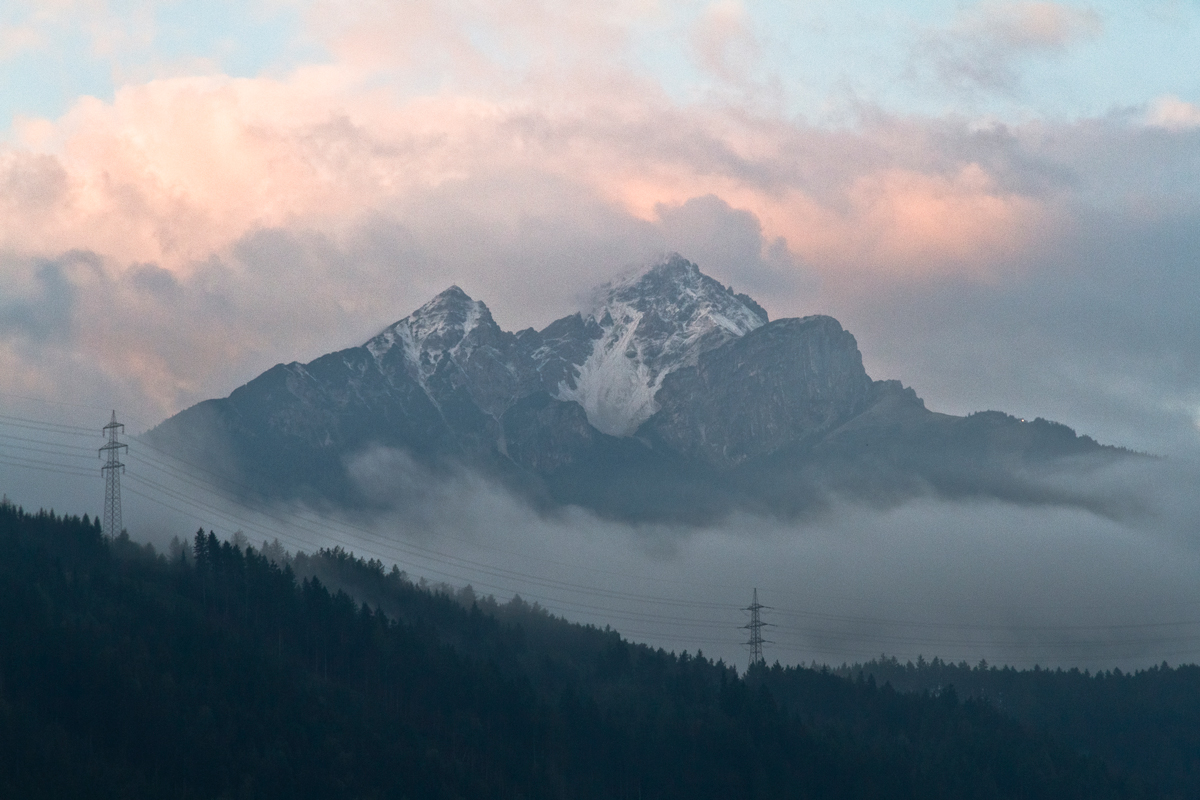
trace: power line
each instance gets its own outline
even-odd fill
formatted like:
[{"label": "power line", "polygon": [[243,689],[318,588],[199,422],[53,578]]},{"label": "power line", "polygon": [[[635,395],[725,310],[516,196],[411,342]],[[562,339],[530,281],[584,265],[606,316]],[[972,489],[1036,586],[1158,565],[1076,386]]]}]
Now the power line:
[{"label": "power line", "polygon": [[86,428],[79,426],[29,419],[8,415],[0,414],[0,420],[6,420],[6,424],[24,428],[30,428],[60,432],[66,432],[87,435],[92,435],[93,429]]}]

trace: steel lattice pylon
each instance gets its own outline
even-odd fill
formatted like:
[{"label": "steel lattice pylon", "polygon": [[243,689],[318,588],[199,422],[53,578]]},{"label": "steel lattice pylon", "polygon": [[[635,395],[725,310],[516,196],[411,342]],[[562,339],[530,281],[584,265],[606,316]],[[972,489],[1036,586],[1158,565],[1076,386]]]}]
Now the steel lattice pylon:
[{"label": "steel lattice pylon", "polygon": [[108,438],[108,442],[99,449],[100,457],[107,455],[107,460],[101,471],[106,480],[103,532],[112,538],[119,535],[123,529],[121,501],[120,476],[126,466],[118,460],[121,447],[127,449],[127,445],[119,442],[119,434],[125,426],[117,422],[114,409],[110,422],[101,430]]},{"label": "steel lattice pylon", "polygon": [[762,645],[772,643],[762,637],[762,629],[770,624],[761,620],[761,610],[770,608],[759,603],[756,587],[753,592],[753,600],[751,605],[743,610],[751,613],[750,623],[741,627],[750,631],[750,638],[745,644],[751,649],[749,666],[765,663]]}]

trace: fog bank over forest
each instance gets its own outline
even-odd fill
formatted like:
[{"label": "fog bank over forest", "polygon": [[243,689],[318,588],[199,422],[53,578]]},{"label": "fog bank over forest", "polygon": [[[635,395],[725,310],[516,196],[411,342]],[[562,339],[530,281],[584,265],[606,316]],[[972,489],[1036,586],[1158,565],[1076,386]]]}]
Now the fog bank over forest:
[{"label": "fog bank over forest", "polygon": [[[572,508],[542,515],[494,484],[467,471],[433,477],[396,452],[378,452],[351,467],[376,490],[402,499],[391,513],[331,518],[301,507],[245,508],[216,494],[214,476],[194,473],[131,438],[124,484],[124,521],[132,536],[167,550],[172,536],[187,540],[201,526],[227,539],[240,529],[253,544],[276,539],[291,551],[336,546],[398,566],[412,576],[506,599],[516,593],[572,620],[611,626],[637,641],[745,663],[745,607],[756,587],[770,628],[766,656],[786,664],[854,662],[882,654],[1006,664],[1129,669],[1153,664],[1196,661],[1200,651],[1200,587],[1193,578],[1200,567],[1200,503],[1195,494],[1200,464],[1180,458],[1130,462],[1079,474],[1071,490],[1105,498],[1108,515],[1052,506],[921,498],[895,506],[874,507],[834,500],[824,512],[792,523],[740,513],[703,528],[620,524]],[[95,515],[103,508],[103,486],[95,453],[101,437],[55,423],[33,428],[29,414],[6,417],[5,435],[44,442],[2,466],[2,490],[17,504]]]}]

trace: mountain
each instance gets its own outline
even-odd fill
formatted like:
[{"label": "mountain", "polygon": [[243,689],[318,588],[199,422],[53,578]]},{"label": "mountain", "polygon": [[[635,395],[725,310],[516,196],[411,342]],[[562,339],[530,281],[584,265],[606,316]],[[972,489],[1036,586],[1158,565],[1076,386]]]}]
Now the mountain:
[{"label": "mountain", "polygon": [[241,492],[355,506],[404,502],[402,492],[367,490],[347,467],[375,447],[398,449],[429,470],[468,468],[482,471],[544,506],[579,504],[609,517],[704,523],[739,508],[790,516],[820,508],[833,493],[888,503],[923,492],[1085,505],[1096,501],[1055,489],[1043,476],[1089,456],[1109,460],[1128,455],[1047,420],[1025,421],[994,411],[959,418],[929,411],[911,388],[867,376],[854,336],[828,315],[772,320],[758,303],[703,274],[697,266],[676,254],[647,270],[597,288],[586,309],[537,330],[505,332],[484,305],[454,285],[363,345],[323,356],[307,364],[279,364],[222,399],[208,400],[181,412],[145,435],[151,444],[231,476]]}]

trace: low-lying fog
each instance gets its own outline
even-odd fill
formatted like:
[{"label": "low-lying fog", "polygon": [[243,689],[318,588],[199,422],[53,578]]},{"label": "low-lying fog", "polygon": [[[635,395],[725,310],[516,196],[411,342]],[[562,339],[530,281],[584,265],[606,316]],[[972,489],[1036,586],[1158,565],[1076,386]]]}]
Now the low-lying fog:
[{"label": "low-lying fog", "polygon": [[[188,538],[201,526],[227,538],[240,529],[255,545],[276,538],[289,550],[339,546],[426,579],[508,599],[515,593],[571,620],[614,627],[635,641],[746,663],[746,612],[754,588],[766,606],[768,661],[837,664],[887,655],[1008,664],[1130,669],[1161,662],[1195,662],[1200,654],[1200,465],[1183,459],[1144,460],[1086,474],[1084,487],[1126,511],[1112,518],[1070,508],[921,499],[883,510],[842,503],[818,518],[793,523],[738,514],[704,529],[611,523],[574,508],[543,517],[495,486],[469,474],[435,481],[398,452],[380,450],[364,455],[349,467],[370,491],[397,499],[397,510],[384,516],[331,518],[300,508],[249,509],[218,497],[210,474],[188,474],[177,464],[132,438],[124,478],[124,523],[133,537],[165,547],[173,537]],[[0,480],[7,497],[21,506],[95,515],[102,510],[104,489],[96,453],[100,432],[10,415],[0,419]]]}]

